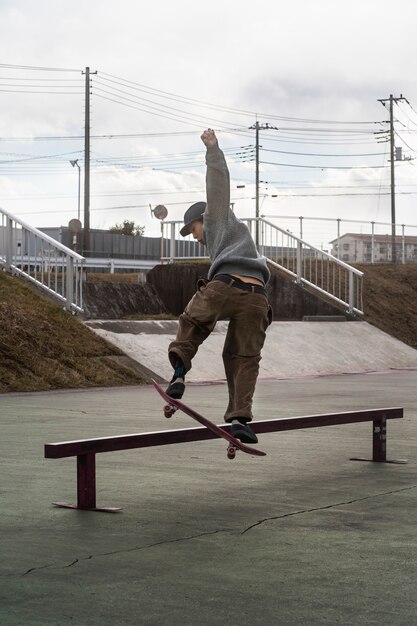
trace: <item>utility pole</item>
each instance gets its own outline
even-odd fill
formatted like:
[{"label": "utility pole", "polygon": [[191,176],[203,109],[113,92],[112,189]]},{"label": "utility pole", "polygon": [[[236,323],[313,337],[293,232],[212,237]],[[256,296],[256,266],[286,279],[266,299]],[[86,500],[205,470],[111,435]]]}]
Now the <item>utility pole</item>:
[{"label": "utility pole", "polygon": [[[84,72],[85,76],[85,126],[84,149],[84,213],[83,236],[83,252],[84,256],[89,256],[90,252],[90,186],[90,68],[86,67]],[[91,72],[91,73],[96,74],[98,72]]]},{"label": "utility pole", "polygon": [[256,219],[255,230],[255,240],[256,246],[259,246],[259,178],[259,130],[279,130],[278,128],[267,123],[260,124],[257,120],[254,125],[250,126],[249,129],[255,129],[255,215]]},{"label": "utility pole", "polygon": [[400,97],[394,97],[391,93],[388,99],[377,99],[385,108],[387,103],[389,103],[389,112],[390,118],[389,122],[390,126],[390,152],[391,174],[391,216],[392,232],[391,236],[392,258],[392,263],[397,263],[396,242],[396,218],[395,195],[395,151],[394,128],[393,104],[404,100],[408,103],[407,99],[400,94]]}]

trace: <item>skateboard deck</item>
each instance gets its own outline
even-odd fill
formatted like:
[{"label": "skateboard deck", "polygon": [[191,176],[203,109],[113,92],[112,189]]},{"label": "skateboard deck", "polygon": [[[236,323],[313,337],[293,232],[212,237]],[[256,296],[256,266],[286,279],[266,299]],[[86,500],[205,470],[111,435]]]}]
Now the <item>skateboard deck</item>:
[{"label": "skateboard deck", "polygon": [[161,387],[161,386],[152,379],[152,383],[156,390],[167,403],[167,404],[164,408],[164,413],[166,417],[170,417],[173,413],[172,409],[178,409],[186,414],[210,430],[218,436],[225,439],[229,444],[227,450],[227,454],[228,458],[233,459],[238,449],[248,454],[259,456],[266,456],[266,453],[256,448],[254,448],[243,443],[238,439],[234,437],[221,427],[215,424],[179,400],[171,398]]}]

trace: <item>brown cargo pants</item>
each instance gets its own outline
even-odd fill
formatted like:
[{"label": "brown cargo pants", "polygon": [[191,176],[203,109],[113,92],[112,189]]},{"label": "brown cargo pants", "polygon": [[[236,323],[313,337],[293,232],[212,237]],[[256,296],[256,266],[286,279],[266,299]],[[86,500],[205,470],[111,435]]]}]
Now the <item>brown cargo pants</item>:
[{"label": "brown cargo pants", "polygon": [[177,355],[181,358],[187,371],[191,370],[191,362],[201,344],[210,334],[218,321],[230,319],[222,354],[229,393],[229,402],[224,418],[226,422],[238,417],[245,417],[249,422],[252,418],[252,402],[259,370],[259,364],[267,328],[271,322],[272,314],[266,295],[245,290],[214,279],[209,282],[202,279],[197,282],[197,291],[180,317],[176,339],[169,346],[169,358],[173,366]]}]

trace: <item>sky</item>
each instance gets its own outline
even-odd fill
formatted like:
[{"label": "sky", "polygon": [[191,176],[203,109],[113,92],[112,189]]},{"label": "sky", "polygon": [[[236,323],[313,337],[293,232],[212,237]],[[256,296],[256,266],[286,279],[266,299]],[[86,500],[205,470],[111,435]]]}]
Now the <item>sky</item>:
[{"label": "sky", "polygon": [[[378,100],[404,96],[394,104],[395,146],[402,148],[402,159],[395,162],[396,223],[417,226],[417,80],[415,75],[417,6],[414,0],[399,0],[395,3],[372,0],[256,0],[212,0],[208,3],[185,0],[132,1],[0,0],[0,206],[35,227],[64,226],[78,215],[78,175],[81,183],[80,217],[83,222],[85,68],[90,67],[91,165],[90,227],[106,229],[127,219],[145,227],[145,236],[159,236],[161,226],[150,210],[160,203],[168,208],[168,220],[180,220],[190,203],[205,199],[204,147],[199,137],[204,128],[214,127],[230,168],[232,206],[239,217],[255,217],[255,125],[260,123],[260,214],[279,226],[299,234],[299,217],[303,215],[303,238],[325,247],[336,235],[335,220],[340,219],[342,232],[371,232],[369,222],[391,222],[389,126],[389,109]],[[389,232],[389,226],[382,225],[377,232]],[[405,234],[417,234],[410,226]]]}]

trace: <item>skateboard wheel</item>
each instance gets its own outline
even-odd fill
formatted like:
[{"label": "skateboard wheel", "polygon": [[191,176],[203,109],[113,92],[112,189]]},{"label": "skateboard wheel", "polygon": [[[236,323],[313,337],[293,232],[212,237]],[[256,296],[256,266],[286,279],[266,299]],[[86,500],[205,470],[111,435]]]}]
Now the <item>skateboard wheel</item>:
[{"label": "skateboard wheel", "polygon": [[234,459],[236,455],[236,448],[233,446],[229,446],[227,450],[227,457],[230,459]]},{"label": "skateboard wheel", "polygon": [[164,415],[166,418],[170,418],[174,414],[176,409],[170,405],[165,405],[164,408]]}]

